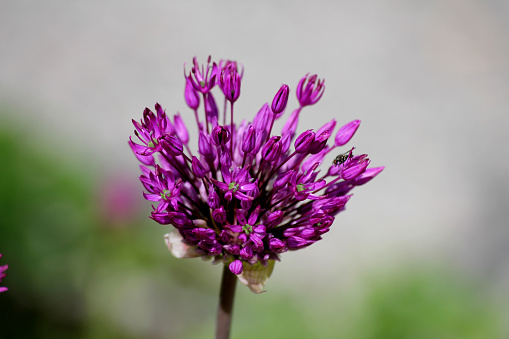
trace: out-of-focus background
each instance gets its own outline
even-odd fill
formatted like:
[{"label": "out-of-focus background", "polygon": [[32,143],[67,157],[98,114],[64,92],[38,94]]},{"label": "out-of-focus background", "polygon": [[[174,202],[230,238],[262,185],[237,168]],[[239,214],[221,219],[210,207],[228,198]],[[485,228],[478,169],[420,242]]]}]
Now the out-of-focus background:
[{"label": "out-of-focus background", "polygon": [[509,137],[509,3],[505,1],[313,1],[258,1],[251,4],[228,1],[85,1],[1,1],[0,2],[0,254],[0,265],[10,265],[3,283],[10,291],[0,294],[0,338],[212,338],[221,268],[199,260],[177,260],[170,255],[161,237],[171,229],[148,219],[150,204],[143,200],[137,162],[126,143],[133,130],[131,119],[140,119],[144,107],[160,102],[170,115],[179,111],[195,134],[192,112],[185,106],[183,64],[196,55],[202,63],[208,57],[239,60],[245,67],[242,93],[236,105],[237,120],[251,119],[264,102],[270,101],[283,82],[292,88],[288,112],[296,106],[295,85],[309,71],[327,79],[325,94],[319,103],[303,111],[299,130],[316,129],[334,117],[339,125],[360,118],[362,125],[349,145],[370,156],[373,166],[387,166],[384,172],[369,184],[356,189],[348,207],[322,241],[306,249],[283,255],[262,295],[252,294],[245,286],[238,285],[232,338],[509,338],[509,245],[509,192],[507,148]]}]

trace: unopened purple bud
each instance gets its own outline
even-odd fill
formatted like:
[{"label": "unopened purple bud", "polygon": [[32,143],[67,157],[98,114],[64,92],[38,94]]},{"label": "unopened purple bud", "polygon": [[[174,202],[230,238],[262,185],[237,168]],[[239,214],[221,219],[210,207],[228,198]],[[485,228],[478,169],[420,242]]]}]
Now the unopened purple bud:
[{"label": "unopened purple bud", "polygon": [[277,252],[281,252],[285,247],[285,243],[279,239],[277,238],[273,238],[269,240],[269,247],[271,251]]},{"label": "unopened purple bud", "polygon": [[218,195],[215,190],[213,185],[211,185],[209,189],[208,196],[208,200],[207,202],[210,208],[215,209],[216,209],[220,206],[219,205],[220,200]]},{"label": "unopened purple bud", "polygon": [[349,192],[355,187],[351,183],[346,181],[341,182],[328,187],[325,192],[329,197],[333,197],[344,196]]},{"label": "unopened purple bud", "polygon": [[181,141],[176,137],[171,135],[165,134],[167,135],[162,136],[159,140],[163,149],[168,153],[173,156],[178,156],[182,155],[183,151],[183,145]]},{"label": "unopened purple bud", "polygon": [[184,122],[183,121],[179,114],[178,114],[174,116],[174,126],[176,134],[183,144],[187,144],[189,140],[189,137],[187,129]]},{"label": "unopened purple bud", "polygon": [[253,120],[253,127],[258,131],[267,130],[269,126],[270,111],[269,107],[267,103],[265,103],[256,115],[254,119]]},{"label": "unopened purple bud", "polygon": [[254,148],[256,144],[256,133],[254,128],[251,124],[246,132],[243,137],[242,147],[242,151],[245,153],[250,153]]},{"label": "unopened purple bud", "polygon": [[220,156],[220,163],[221,165],[226,167],[229,168],[231,167],[232,161],[230,153],[228,149],[229,148],[223,147]]},{"label": "unopened purple bud", "polygon": [[[252,258],[253,256],[253,250],[251,246],[247,246],[243,248],[242,248],[240,252],[240,255],[243,259],[248,260]],[[240,235],[239,238],[240,239],[241,239]]]},{"label": "unopened purple bud", "polygon": [[273,190],[276,191],[285,186],[292,177],[294,173],[293,169],[284,173],[280,174],[274,182],[273,186]]},{"label": "unopened purple bud", "polygon": [[209,120],[212,122],[214,119],[214,117],[217,121],[218,113],[218,109],[214,98],[211,92],[207,92],[209,93],[206,93],[204,99],[205,111]]},{"label": "unopened purple bud", "polygon": [[365,171],[370,162],[370,160],[366,157],[368,156],[364,154],[353,158],[351,162],[353,164],[352,165],[345,168],[341,171],[341,176],[344,180],[348,180],[352,179],[356,177]]},{"label": "unopened purple bud", "polygon": [[272,102],[271,108],[272,108],[273,113],[278,114],[284,111],[286,107],[288,101],[289,93],[289,86],[285,84],[284,83],[276,94]]},{"label": "unopened purple bud", "polygon": [[231,263],[230,263],[229,267],[230,271],[236,275],[238,275],[242,273],[243,269],[243,265],[241,260],[236,260]]},{"label": "unopened purple bud", "polygon": [[315,136],[315,139],[310,148],[309,151],[310,154],[317,154],[321,152],[325,147],[329,137],[331,136],[330,132],[326,131],[319,135]]},{"label": "unopened purple bud", "polygon": [[[254,225],[256,222],[258,218],[260,211],[261,208],[260,205],[258,205],[251,214],[247,220],[249,224]],[[261,226],[256,226],[260,228],[259,229],[263,228],[263,226],[259,225]],[[262,230],[265,231],[265,229]]]},{"label": "unopened purple bud", "polygon": [[214,150],[212,147],[209,137],[202,132],[201,131],[199,135],[199,139],[198,146],[200,155],[201,154],[207,158],[210,158],[214,156]]},{"label": "unopened purple bud", "polygon": [[187,104],[191,109],[195,110],[199,107],[200,101],[200,99],[196,90],[193,86],[190,77],[186,77],[186,83],[184,95],[185,96],[185,100]]},{"label": "unopened purple bud", "polygon": [[287,245],[289,249],[298,249],[306,246],[311,243],[307,240],[297,236],[290,236],[287,241]]},{"label": "unopened purple bud", "polygon": [[230,140],[230,133],[228,129],[223,126],[217,126],[213,129],[212,134],[212,139],[213,141],[217,146],[224,145]]},{"label": "unopened purple bud", "polygon": [[194,155],[192,158],[192,170],[196,177],[201,179],[205,176],[206,172],[205,168],[203,166],[199,160]]},{"label": "unopened purple bud", "polygon": [[216,239],[216,235],[214,231],[215,230],[204,228],[194,228],[192,232],[194,233],[199,240],[206,241],[213,241]]},{"label": "unopened purple bud", "polygon": [[220,80],[220,85],[223,92],[227,100],[233,103],[237,100],[240,94],[241,82],[241,77],[233,67],[228,67],[221,73]]},{"label": "unopened purple bud", "polygon": [[308,239],[314,236],[315,234],[314,230],[311,228],[307,228],[303,230],[299,233],[299,236],[305,239]]},{"label": "unopened purple bud", "polygon": [[296,153],[307,153],[311,147],[315,139],[315,133],[311,130],[307,130],[297,137],[297,138],[294,144],[295,148]]},{"label": "unopened purple bud", "polygon": [[279,158],[281,154],[281,151],[282,145],[280,141],[281,137],[279,136],[275,136],[271,138],[270,138],[264,146],[262,150],[262,156],[265,161],[271,162]]},{"label": "unopened purple bud", "polygon": [[352,138],[359,126],[361,121],[359,120],[355,120],[346,124],[338,130],[338,131],[335,138],[335,146],[342,146],[346,144]]},{"label": "unopened purple bud", "polygon": [[325,88],[324,84],[324,80],[318,80],[316,75],[309,76],[307,75],[301,79],[297,86],[296,93],[299,102],[302,107],[314,104],[320,99],[323,94]]},{"label": "unopened purple bud", "polygon": [[226,213],[223,206],[218,207],[220,208],[214,210],[212,214],[214,220],[219,223],[221,224],[225,223],[226,219]]},{"label": "unopened purple bud", "polygon": [[289,133],[285,134],[284,133],[281,140],[282,148],[281,153],[284,154],[286,154],[290,147],[291,143],[292,135]]},{"label": "unopened purple bud", "polygon": [[280,224],[283,220],[284,215],[283,211],[279,210],[272,213],[267,217],[267,221],[265,223],[267,227],[267,228],[271,228]]}]

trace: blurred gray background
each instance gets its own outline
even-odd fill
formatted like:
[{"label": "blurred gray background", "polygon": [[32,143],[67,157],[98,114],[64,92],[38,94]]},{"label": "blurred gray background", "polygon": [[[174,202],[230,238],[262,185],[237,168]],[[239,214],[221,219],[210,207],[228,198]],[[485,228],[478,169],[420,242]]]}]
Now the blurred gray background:
[{"label": "blurred gray background", "polygon": [[[349,290],[363,275],[417,263],[443,265],[486,282],[494,295],[503,296],[509,292],[509,228],[509,192],[507,147],[509,139],[509,2],[505,1],[385,1],[259,1],[255,2],[221,1],[0,1],[0,104],[14,109],[1,118],[20,127],[34,126],[18,137],[34,143],[47,142],[64,159],[75,156],[82,169],[101,173],[103,179],[120,175],[132,179],[135,193],[141,195],[136,161],[126,143],[133,130],[131,119],[140,119],[143,109],[158,102],[171,114],[180,112],[196,136],[192,112],[185,106],[183,64],[196,56],[201,63],[208,57],[239,60],[245,67],[242,93],[236,107],[237,120],[251,119],[264,102],[271,101],[282,82],[291,85],[290,110],[296,106],[295,89],[298,80],[309,71],[326,79],[326,92],[319,103],[303,111],[299,129],[317,128],[334,118],[339,126],[354,119],[362,119],[361,127],[349,144],[372,158],[372,166],[387,166],[380,176],[365,186],[357,188],[345,212],[339,215],[333,228],[321,242],[301,251],[284,254],[267,286],[270,294],[284,288],[298,295],[327,295],[341,287]],[[153,223],[154,233],[153,246],[163,246],[162,237],[166,230]]]}]

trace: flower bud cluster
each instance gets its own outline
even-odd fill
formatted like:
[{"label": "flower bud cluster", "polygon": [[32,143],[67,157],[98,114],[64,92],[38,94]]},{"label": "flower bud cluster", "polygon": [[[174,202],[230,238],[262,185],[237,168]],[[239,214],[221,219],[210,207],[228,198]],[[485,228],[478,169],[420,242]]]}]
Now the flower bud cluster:
[{"label": "flower bud cluster", "polygon": [[[155,104],[155,113],[146,107],[141,122],[133,121],[137,141],[129,140],[130,147],[141,164],[141,181],[146,191],[144,198],[155,203],[150,217],[159,223],[173,225],[176,229],[166,237],[167,244],[176,257],[205,257],[226,263],[235,274],[255,292],[260,292],[260,283],[249,279],[245,273],[255,269],[268,279],[275,260],[279,260],[281,253],[306,247],[320,240],[323,234],[328,232],[337,214],[343,210],[350,197],[350,191],[356,186],[365,184],[382,171],[384,167],[368,168],[370,161],[366,154],[354,155],[353,148],[328,167],[327,173],[319,178],[318,168],[327,154],[348,142],[359,128],[360,120],[355,120],[341,127],[334,137],[332,145],[328,144],[336,124],[335,119],[315,131],[310,129],[296,135],[300,112],[305,107],[317,103],[324,93],[324,82],[315,75],[303,77],[297,86],[296,94],[300,106],[290,115],[279,136],[272,133],[273,121],[283,114],[288,102],[290,89],[288,85],[282,85],[270,104],[264,104],[252,121],[236,124],[233,120],[234,103],[239,99],[243,72],[234,61],[211,63],[210,56],[206,65],[200,66],[194,57],[192,70],[187,74],[184,95],[187,105],[196,113],[203,101],[204,120],[195,115],[199,129],[198,150],[194,155],[190,150],[188,130],[179,114],[169,118],[159,104]],[[224,99],[223,125],[218,124],[219,112],[212,91],[217,84]]]}]

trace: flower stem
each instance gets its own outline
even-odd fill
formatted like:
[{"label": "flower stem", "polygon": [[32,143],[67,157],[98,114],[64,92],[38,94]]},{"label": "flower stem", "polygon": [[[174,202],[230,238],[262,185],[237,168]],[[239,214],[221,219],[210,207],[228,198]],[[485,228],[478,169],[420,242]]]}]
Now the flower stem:
[{"label": "flower stem", "polygon": [[236,275],[231,272],[228,266],[225,263],[223,270],[220,292],[218,309],[217,316],[216,339],[229,339],[233,306],[235,291],[237,280]]}]

